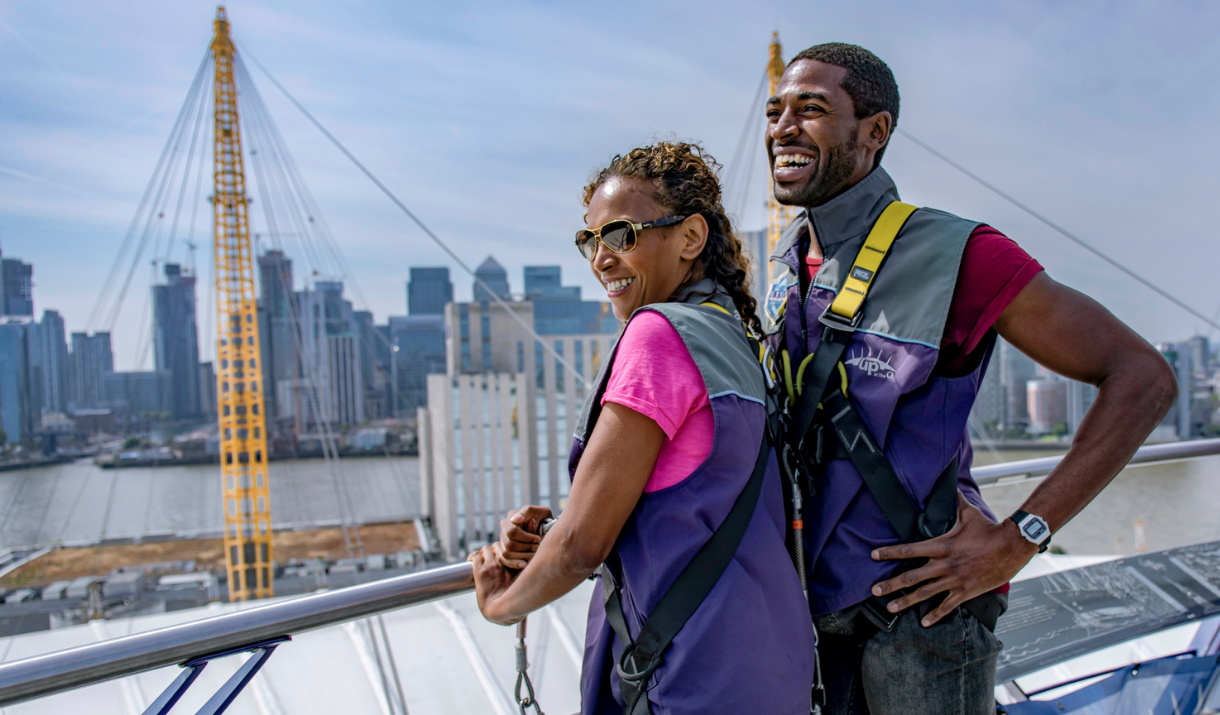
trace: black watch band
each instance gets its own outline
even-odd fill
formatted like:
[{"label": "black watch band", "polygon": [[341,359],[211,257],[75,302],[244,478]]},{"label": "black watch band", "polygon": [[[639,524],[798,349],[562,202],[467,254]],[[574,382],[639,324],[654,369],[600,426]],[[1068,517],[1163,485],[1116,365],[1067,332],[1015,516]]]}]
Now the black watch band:
[{"label": "black watch band", "polygon": [[1043,553],[1048,549],[1051,538],[1051,531],[1048,524],[1043,518],[1018,509],[1009,518],[1017,525],[1022,537],[1039,547],[1038,553]]}]

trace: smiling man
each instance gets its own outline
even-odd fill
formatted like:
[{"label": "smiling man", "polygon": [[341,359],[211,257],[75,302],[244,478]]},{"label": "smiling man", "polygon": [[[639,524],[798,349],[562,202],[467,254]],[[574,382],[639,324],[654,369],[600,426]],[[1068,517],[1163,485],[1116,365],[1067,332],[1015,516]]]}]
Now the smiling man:
[{"label": "smiling man", "polygon": [[[805,209],[786,230],[772,256],[771,282],[763,313],[770,346],[780,355],[787,388],[786,467],[807,493],[805,544],[811,613],[818,628],[828,713],[914,714],[993,713],[995,667],[1001,645],[991,632],[1006,603],[1007,582],[1107,485],[1166,413],[1176,397],[1175,377],[1159,353],[1092,299],[1053,281],[1033,258],[993,227],[932,209],[901,204],[893,179],[879,166],[899,116],[899,91],[888,65],[864,48],[835,42],[809,48],[792,59],[774,96],[768,99],[766,143],[778,202]],[[966,423],[998,334],[1053,372],[1100,388],[1065,458],[1011,517],[998,519],[988,510],[970,473],[972,454]]]}]

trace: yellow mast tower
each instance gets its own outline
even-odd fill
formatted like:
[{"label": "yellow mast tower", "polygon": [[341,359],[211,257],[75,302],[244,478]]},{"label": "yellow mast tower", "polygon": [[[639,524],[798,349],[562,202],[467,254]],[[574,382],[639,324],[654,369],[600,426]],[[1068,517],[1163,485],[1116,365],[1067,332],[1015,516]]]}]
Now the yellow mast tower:
[{"label": "yellow mast tower", "polygon": [[[774,199],[774,180],[773,175],[769,173],[769,187],[767,203],[768,213],[768,253],[772,252],[778,242],[781,233],[796,215],[796,208],[782,205]],[[786,67],[782,54],[782,48],[777,32],[773,32],[772,41],[770,45],[770,58],[767,66],[770,88],[769,96],[774,96]]]},{"label": "yellow mast tower", "polygon": [[215,280],[217,319],[217,390],[225,521],[224,541],[231,602],[273,596],[271,530],[264,403],[260,386],[260,347],[246,191],[234,74],[235,48],[231,40],[225,7],[217,9],[212,50],[214,61],[214,180]]}]

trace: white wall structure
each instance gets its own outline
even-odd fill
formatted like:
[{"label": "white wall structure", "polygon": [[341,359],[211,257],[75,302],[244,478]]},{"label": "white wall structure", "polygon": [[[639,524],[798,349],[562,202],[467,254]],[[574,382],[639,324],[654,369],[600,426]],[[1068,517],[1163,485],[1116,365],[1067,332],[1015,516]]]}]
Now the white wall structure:
[{"label": "white wall structure", "polygon": [[562,511],[568,490],[567,462],[570,445],[587,388],[613,344],[614,335],[586,335],[582,336],[546,336],[547,344],[576,369],[576,376],[537,342],[523,343],[521,360],[527,372],[435,375],[428,376],[428,408],[419,412],[420,435],[421,503],[425,515],[430,516],[444,556],[456,560],[476,546],[498,538],[499,522],[508,510],[527,504],[547,504],[556,515]]}]

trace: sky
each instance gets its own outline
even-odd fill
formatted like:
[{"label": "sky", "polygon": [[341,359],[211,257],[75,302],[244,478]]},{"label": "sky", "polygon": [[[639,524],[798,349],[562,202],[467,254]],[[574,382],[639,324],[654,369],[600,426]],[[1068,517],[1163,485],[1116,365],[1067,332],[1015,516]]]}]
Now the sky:
[{"label": "sky", "polygon": [[[819,42],[846,41],[870,48],[892,67],[902,95],[900,126],[1211,317],[1220,309],[1220,248],[1210,207],[1220,194],[1215,129],[1220,100],[1220,6],[1202,3],[1028,2],[846,2],[388,3],[238,2],[226,5],[235,39],[472,267],[491,254],[508,269],[512,289],[520,291],[523,265],[560,264],[566,284],[582,286],[587,300],[604,295],[570,241],[582,221],[581,190],[591,173],[618,153],[657,139],[698,140],[738,178],[727,190],[727,205],[743,230],[763,227],[766,185],[761,122],[749,123],[773,31],[779,32],[786,57]],[[34,264],[34,310],[59,309],[71,331],[106,327],[87,323],[212,34],[213,2],[0,2],[0,251]],[[410,266],[450,265],[459,301],[470,298],[470,279],[307,121],[250,62],[251,73],[349,266],[347,296],[381,322],[406,312],[405,283]],[[1051,276],[1094,297],[1152,342],[1179,340],[1209,329],[1198,319],[1100,261],[899,135],[883,161],[906,201],[938,208],[998,227],[1039,260]],[[151,254],[134,265],[133,279],[112,327],[117,370],[152,368],[147,343]],[[196,226],[199,320],[204,359],[211,355],[210,225]],[[346,278],[285,240],[299,282]],[[161,260],[189,262],[181,237]],[[257,199],[252,209],[255,233],[267,234]],[[731,161],[745,131],[748,161]]]}]

